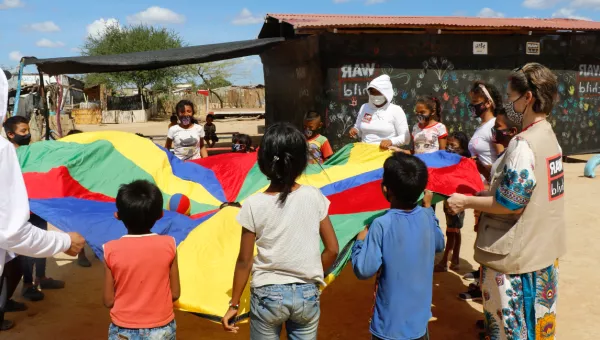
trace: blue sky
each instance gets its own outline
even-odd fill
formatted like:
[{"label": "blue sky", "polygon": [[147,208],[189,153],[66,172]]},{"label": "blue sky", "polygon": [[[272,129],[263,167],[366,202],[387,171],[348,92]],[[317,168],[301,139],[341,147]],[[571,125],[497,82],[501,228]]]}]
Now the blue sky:
[{"label": "blue sky", "polygon": [[[188,44],[192,45],[252,39],[258,35],[265,13],[304,13],[443,16],[448,15],[495,17],[556,17],[585,18],[589,20],[600,20],[600,0],[508,0],[504,1],[472,0],[308,0],[300,1],[278,0],[244,1],[240,0],[196,1],[189,0],[153,1],[126,0],[80,1],[0,0],[0,42],[3,47],[0,51],[0,65],[14,67],[22,55],[43,58],[78,55],[78,49],[88,34],[100,34],[105,23],[118,21],[122,25],[141,23],[165,26],[178,32]],[[255,56],[243,60],[237,67],[236,83],[259,83],[263,81],[260,60]]]}]

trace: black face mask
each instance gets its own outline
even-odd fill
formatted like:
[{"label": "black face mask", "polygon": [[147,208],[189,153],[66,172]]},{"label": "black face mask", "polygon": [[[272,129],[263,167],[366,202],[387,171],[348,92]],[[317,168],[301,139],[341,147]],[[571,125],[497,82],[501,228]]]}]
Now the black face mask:
[{"label": "black face mask", "polygon": [[15,135],[12,139],[12,141],[16,144],[20,146],[25,146],[30,144],[31,138],[31,134],[22,135],[16,134]]},{"label": "black face mask", "polygon": [[503,130],[497,129],[494,127],[492,129],[492,139],[494,143],[499,144],[504,144],[505,141],[509,138],[507,130]]},{"label": "black face mask", "polygon": [[481,117],[481,115],[487,111],[487,109],[484,102],[477,104],[469,104],[468,107],[473,117],[477,118]]}]

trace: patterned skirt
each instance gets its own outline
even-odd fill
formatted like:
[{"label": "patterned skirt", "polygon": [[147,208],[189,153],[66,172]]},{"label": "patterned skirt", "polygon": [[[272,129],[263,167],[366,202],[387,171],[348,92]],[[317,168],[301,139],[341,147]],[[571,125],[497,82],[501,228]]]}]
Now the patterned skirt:
[{"label": "patterned skirt", "polygon": [[490,268],[483,266],[482,277],[483,302],[486,333],[486,340],[551,340],[556,338],[556,319],[558,276],[558,259],[554,264],[544,269],[535,272],[513,275],[499,273]]}]

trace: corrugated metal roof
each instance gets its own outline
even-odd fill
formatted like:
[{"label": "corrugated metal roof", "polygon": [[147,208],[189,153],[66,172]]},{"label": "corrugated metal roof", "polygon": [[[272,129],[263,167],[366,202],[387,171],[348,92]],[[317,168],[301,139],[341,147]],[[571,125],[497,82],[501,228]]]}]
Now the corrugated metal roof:
[{"label": "corrugated metal roof", "polygon": [[600,22],[582,20],[554,18],[550,19],[520,18],[490,18],[462,17],[384,16],[338,15],[313,14],[267,14],[267,16],[290,24],[295,28],[367,28],[424,27],[447,28],[488,29],[519,29],[542,30],[577,30],[581,31],[600,30]]}]

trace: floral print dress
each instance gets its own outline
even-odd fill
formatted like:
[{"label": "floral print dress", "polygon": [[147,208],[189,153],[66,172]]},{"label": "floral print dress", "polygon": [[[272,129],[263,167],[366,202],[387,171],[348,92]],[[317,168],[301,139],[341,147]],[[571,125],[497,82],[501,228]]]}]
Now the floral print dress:
[{"label": "floral print dress", "polygon": [[[558,268],[558,259],[553,265],[535,272],[514,275],[501,273],[483,265],[482,281],[484,316],[486,331],[485,339],[494,340],[546,340],[555,339],[556,327],[556,304],[558,284]],[[507,208],[514,211],[524,208],[528,204],[536,184],[536,179],[534,175],[535,160],[533,152],[526,141],[517,136],[511,143],[517,143],[511,153],[502,156],[507,157],[504,169],[504,177],[499,187],[494,194],[497,202]]]}]

